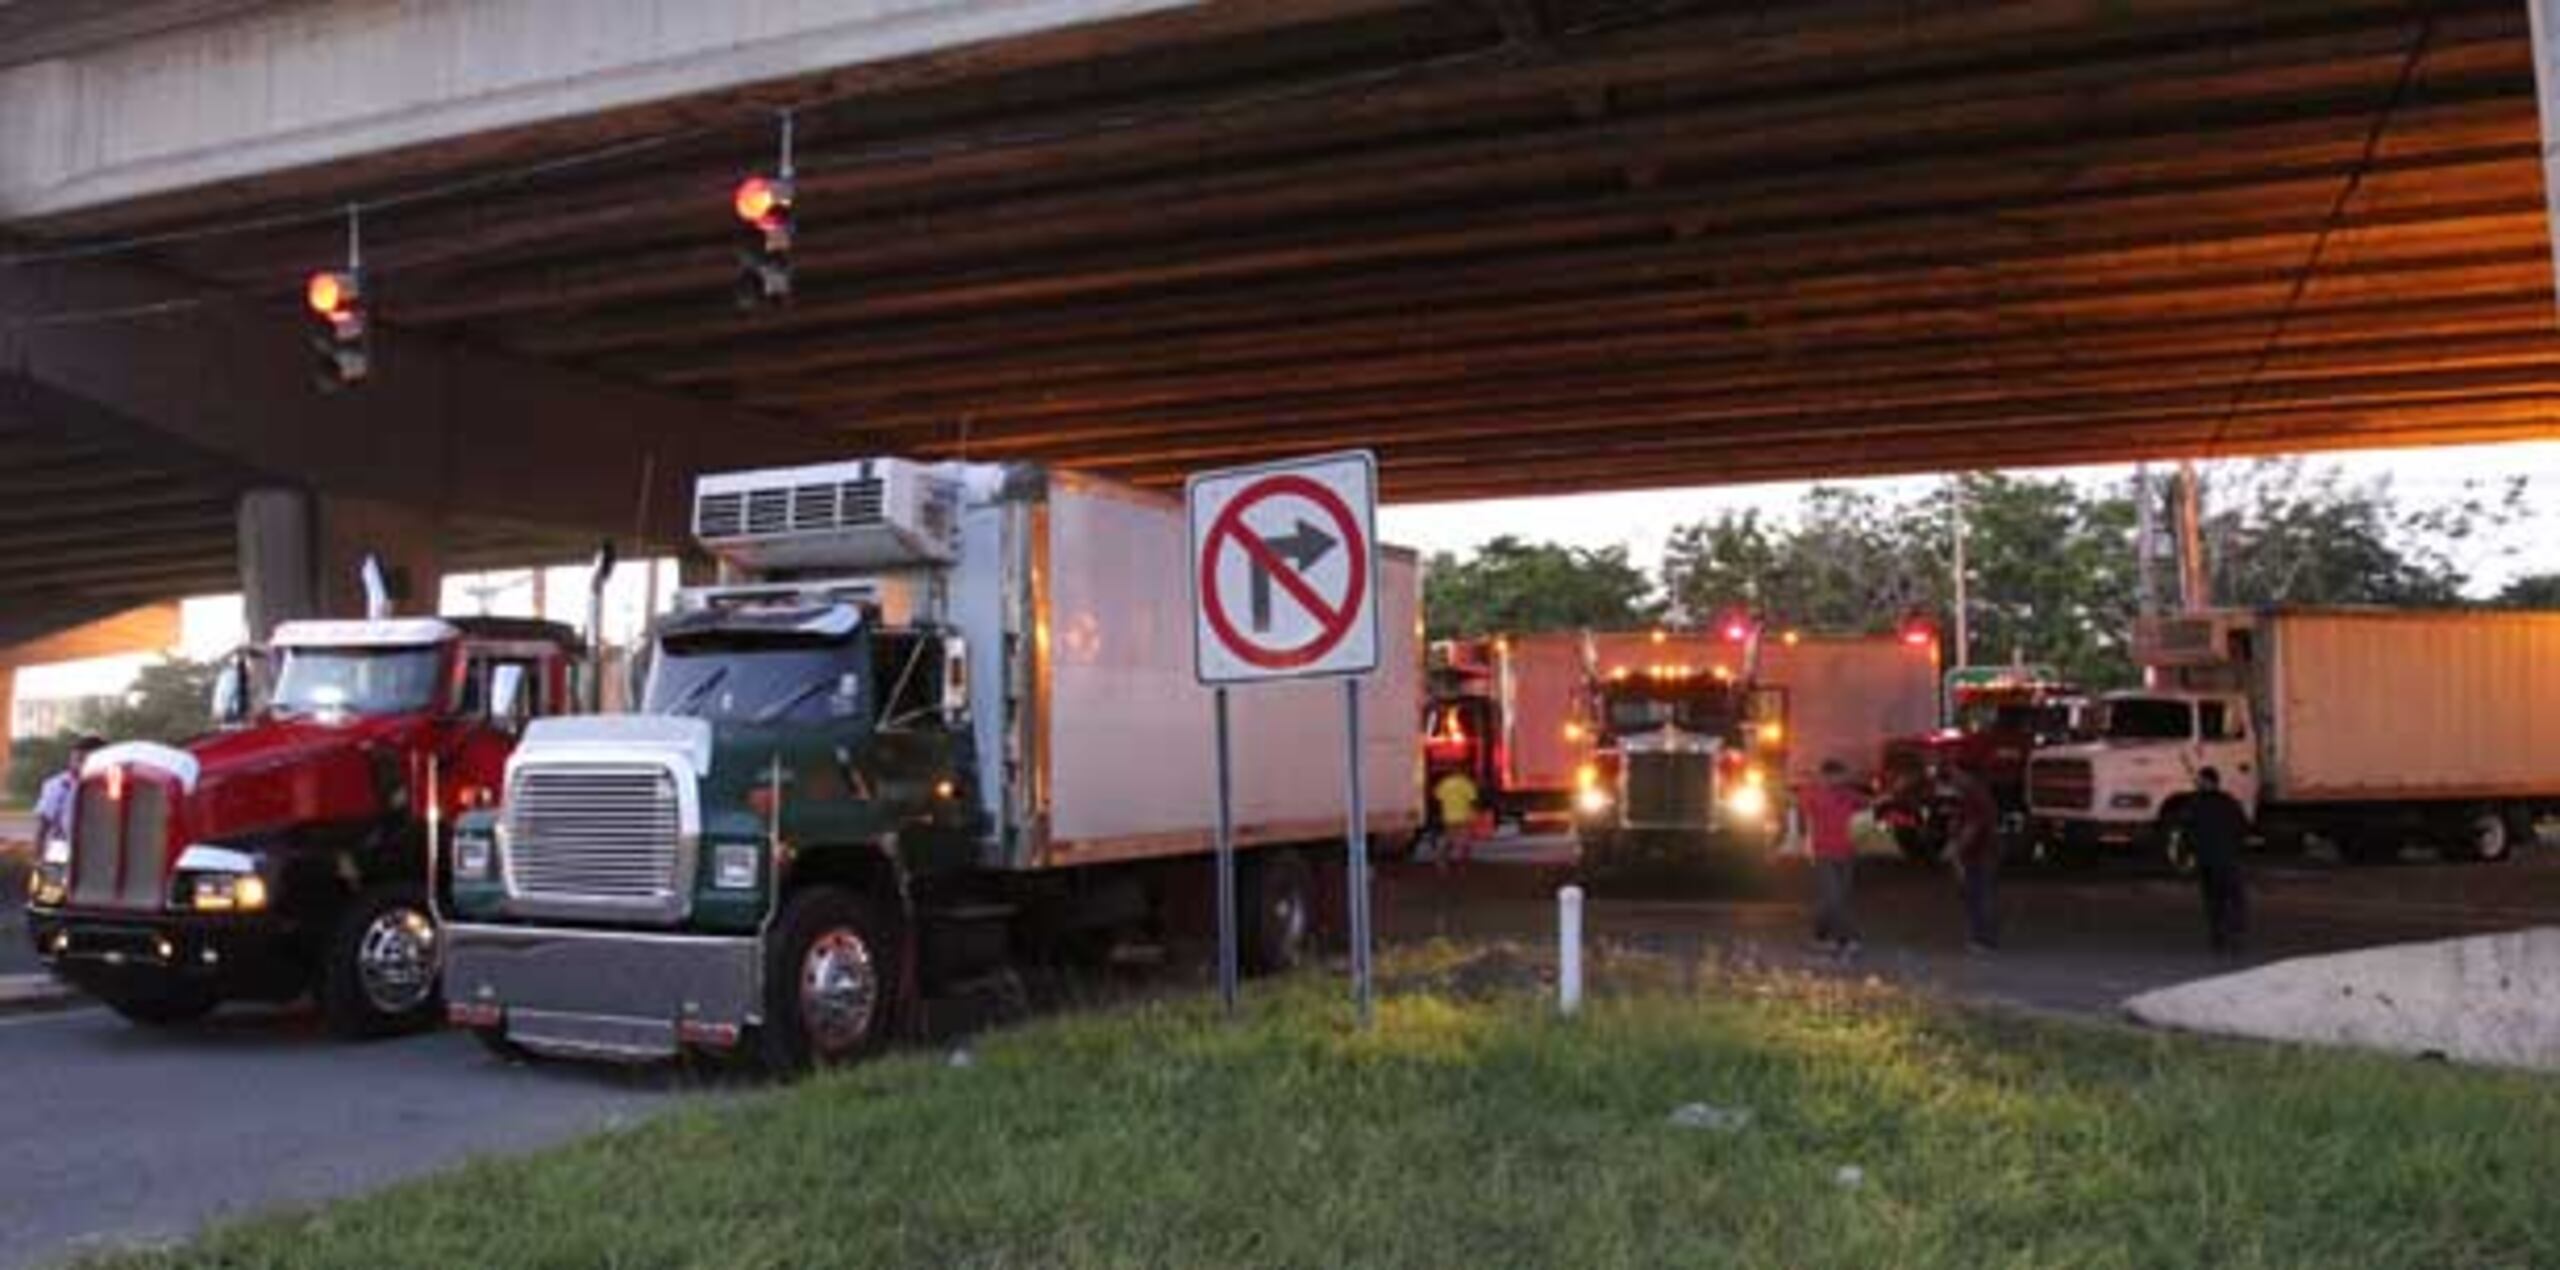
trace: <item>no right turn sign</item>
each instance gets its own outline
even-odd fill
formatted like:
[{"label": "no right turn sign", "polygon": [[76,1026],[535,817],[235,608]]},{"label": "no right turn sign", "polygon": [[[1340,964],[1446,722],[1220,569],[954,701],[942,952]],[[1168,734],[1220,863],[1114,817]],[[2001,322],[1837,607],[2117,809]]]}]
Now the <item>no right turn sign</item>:
[{"label": "no right turn sign", "polygon": [[1188,483],[1197,676],[1208,685],[1368,672],[1377,665],[1379,640],[1374,527],[1374,459],[1363,451],[1196,475]]}]

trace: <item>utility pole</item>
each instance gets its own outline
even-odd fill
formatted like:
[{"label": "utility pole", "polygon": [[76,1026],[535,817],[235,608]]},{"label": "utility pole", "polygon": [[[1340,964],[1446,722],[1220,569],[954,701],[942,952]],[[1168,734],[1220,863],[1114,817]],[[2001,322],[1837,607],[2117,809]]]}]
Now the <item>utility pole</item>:
[{"label": "utility pole", "polygon": [[1964,488],[1961,474],[1951,484],[1951,502],[1953,550],[1952,605],[1953,647],[1954,657],[1951,665],[1959,667],[1970,665],[1967,545],[1968,531]]},{"label": "utility pole", "polygon": [[2211,607],[2209,574],[2201,542],[2201,500],[2198,475],[2191,460],[2181,460],[2178,479],[2178,499],[2174,513],[2180,570],[2180,599],[2183,610],[2193,612]]},{"label": "utility pole", "polygon": [[2133,479],[2137,521],[2138,613],[2145,618],[2157,616],[2159,610],[2157,510],[2153,485],[2149,478],[2147,462],[2138,462],[2135,468]]}]

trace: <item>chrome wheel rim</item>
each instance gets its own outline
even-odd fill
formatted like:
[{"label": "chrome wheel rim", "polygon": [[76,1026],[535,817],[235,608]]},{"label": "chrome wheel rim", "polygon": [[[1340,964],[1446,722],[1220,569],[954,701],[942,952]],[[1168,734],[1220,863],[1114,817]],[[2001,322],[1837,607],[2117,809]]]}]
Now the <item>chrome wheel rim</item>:
[{"label": "chrome wheel rim", "polygon": [[1274,928],[1282,937],[1276,951],[1282,965],[1294,965],[1300,960],[1306,942],[1309,926],[1308,910],[1302,894],[1290,891],[1282,891],[1272,896],[1268,912]]},{"label": "chrome wheel rim", "polygon": [[799,978],[799,999],[802,1024],[814,1052],[821,1057],[836,1057],[858,1049],[872,1033],[880,997],[879,967],[866,942],[854,930],[839,927],[819,934],[803,956]]},{"label": "chrome wheel rim", "polygon": [[2185,832],[2181,829],[2173,829],[2167,834],[2165,842],[2165,854],[2168,865],[2176,874],[2185,875],[2194,872],[2196,868],[2196,861]]},{"label": "chrome wheel rim", "polygon": [[402,906],[385,910],[373,919],[361,936],[356,958],[367,1003],[383,1014],[401,1014],[419,1007],[431,996],[437,976],[438,956],[436,932],[431,920],[417,908]]},{"label": "chrome wheel rim", "polygon": [[2473,818],[2471,835],[2473,852],[2480,858],[2491,860],[2502,858],[2508,851],[2509,843],[2506,823],[2502,817],[2492,812],[2485,812]]}]

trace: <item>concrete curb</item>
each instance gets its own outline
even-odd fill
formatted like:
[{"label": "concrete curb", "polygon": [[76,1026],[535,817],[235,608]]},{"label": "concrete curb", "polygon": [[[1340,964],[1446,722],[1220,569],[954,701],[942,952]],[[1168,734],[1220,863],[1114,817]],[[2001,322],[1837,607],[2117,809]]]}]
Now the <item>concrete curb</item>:
[{"label": "concrete curb", "polygon": [[0,974],[0,1016],[66,1008],[80,999],[76,990],[46,974]]}]

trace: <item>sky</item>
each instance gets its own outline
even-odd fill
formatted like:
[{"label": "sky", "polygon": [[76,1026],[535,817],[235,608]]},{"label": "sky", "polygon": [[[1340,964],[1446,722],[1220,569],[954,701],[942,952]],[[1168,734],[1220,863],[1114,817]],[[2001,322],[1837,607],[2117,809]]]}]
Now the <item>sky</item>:
[{"label": "sky", "polygon": [[[1424,550],[1463,553],[1500,534],[1589,548],[1627,545],[1636,564],[1651,572],[1674,528],[1734,510],[1758,509],[1765,518],[1787,521],[1810,484],[1798,482],[1687,488],[1603,494],[1386,506],[1380,509],[1380,537],[1388,542]],[[2530,515],[2500,537],[2456,558],[2471,575],[2474,594],[2493,593],[2514,575],[2560,571],[2560,514],[2548,510],[2560,496],[2560,441],[2485,446],[2339,453],[2310,457],[2311,466],[2334,465],[2355,481],[2388,477],[2394,494],[2410,507],[2458,500],[2468,481],[2490,487],[2517,473],[2531,478]],[[149,656],[25,668],[18,673],[17,694],[27,700],[118,692]],[[446,578],[444,612],[531,615],[533,594],[529,569]],[[189,599],[183,609],[181,656],[212,657],[240,643],[243,626],[238,596]],[[608,589],[608,633],[621,640],[640,627],[648,576],[634,561],[618,571]],[[584,626],[584,567],[552,569],[546,581],[546,616]],[[1941,477],[1899,477],[1834,483],[1876,490],[1889,497],[1923,492]],[[2087,483],[2115,483],[2129,478],[2131,465],[2049,469]],[[673,587],[673,562],[658,560],[660,603]],[[2209,492],[2215,465],[2206,465]]]}]

